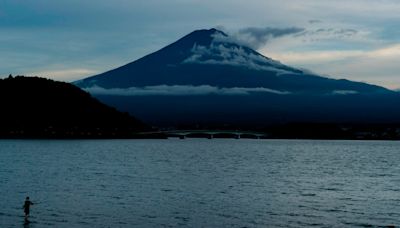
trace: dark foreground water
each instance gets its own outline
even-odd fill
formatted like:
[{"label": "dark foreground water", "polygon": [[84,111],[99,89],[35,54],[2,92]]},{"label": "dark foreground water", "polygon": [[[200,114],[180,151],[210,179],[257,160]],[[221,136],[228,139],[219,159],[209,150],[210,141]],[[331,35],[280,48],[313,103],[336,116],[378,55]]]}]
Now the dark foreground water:
[{"label": "dark foreground water", "polygon": [[[400,225],[400,142],[321,141],[251,140],[199,140],[121,140],[65,141],[18,141],[8,140],[0,141],[0,227],[211,227],[344,227]],[[31,224],[24,225],[22,205],[27,194],[35,204],[31,207]]]}]

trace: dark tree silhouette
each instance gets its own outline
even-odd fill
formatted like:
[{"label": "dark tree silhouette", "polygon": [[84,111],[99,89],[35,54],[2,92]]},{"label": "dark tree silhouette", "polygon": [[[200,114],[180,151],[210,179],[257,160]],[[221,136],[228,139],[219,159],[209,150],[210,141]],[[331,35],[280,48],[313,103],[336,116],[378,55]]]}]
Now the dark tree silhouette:
[{"label": "dark tree silhouette", "polygon": [[0,137],[5,138],[128,138],[135,137],[135,133],[149,129],[145,124],[126,113],[122,113],[111,107],[104,105],[94,98],[88,93],[71,84],[37,77],[26,77],[20,76],[12,77],[11,75],[7,78],[0,80]]}]

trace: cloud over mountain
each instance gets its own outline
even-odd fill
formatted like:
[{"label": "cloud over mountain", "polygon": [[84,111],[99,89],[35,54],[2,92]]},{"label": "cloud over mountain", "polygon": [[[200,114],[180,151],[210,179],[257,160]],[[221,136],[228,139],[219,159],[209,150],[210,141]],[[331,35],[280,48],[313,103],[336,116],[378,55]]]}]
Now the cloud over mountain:
[{"label": "cloud over mountain", "polygon": [[270,71],[275,72],[280,75],[284,74],[295,73],[286,69],[280,69],[281,63],[252,52],[245,50],[244,47],[238,46],[234,46],[230,47],[225,44],[219,43],[223,38],[215,37],[216,43],[213,42],[209,47],[198,45],[194,45],[191,51],[193,53],[189,58],[185,59],[183,63],[210,64],[235,66],[244,67],[251,69],[256,70]]},{"label": "cloud over mountain", "polygon": [[253,49],[257,49],[264,45],[270,40],[275,38],[279,38],[285,36],[301,33],[301,32],[305,31],[305,29],[296,27],[285,28],[263,27],[265,28],[255,27],[247,27],[249,28],[240,29],[236,36],[239,38],[237,39],[247,42]]},{"label": "cloud over mountain", "polygon": [[244,45],[257,50],[261,47],[266,45],[270,40],[292,35],[298,34],[304,32],[305,30],[304,28],[292,27],[283,28],[277,27],[245,27],[247,28],[242,28],[234,32],[230,32],[229,36],[224,36],[220,34],[216,34],[215,39],[217,41],[224,42],[228,42],[240,44]]}]

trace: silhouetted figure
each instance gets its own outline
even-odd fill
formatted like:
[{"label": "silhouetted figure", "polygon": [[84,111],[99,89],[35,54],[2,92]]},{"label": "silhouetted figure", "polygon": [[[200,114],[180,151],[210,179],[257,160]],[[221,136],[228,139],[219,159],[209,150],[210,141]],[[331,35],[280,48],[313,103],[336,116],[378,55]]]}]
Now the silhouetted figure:
[{"label": "silhouetted figure", "polygon": [[29,200],[29,196],[28,198],[27,196],[23,207],[25,215],[25,220],[28,221],[28,219],[30,211],[30,206],[34,204]]}]

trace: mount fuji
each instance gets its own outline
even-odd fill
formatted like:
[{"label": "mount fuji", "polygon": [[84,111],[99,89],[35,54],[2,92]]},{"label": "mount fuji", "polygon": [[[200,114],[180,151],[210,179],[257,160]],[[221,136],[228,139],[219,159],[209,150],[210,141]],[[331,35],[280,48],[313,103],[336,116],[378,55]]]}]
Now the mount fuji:
[{"label": "mount fuji", "polygon": [[211,29],[194,31],[177,41],[160,50],[121,67],[75,82],[76,85],[89,92],[102,101],[123,111],[127,111],[148,123],[161,126],[175,126],[184,124],[249,125],[264,125],[294,122],[330,122],[341,123],[345,122],[382,123],[400,122],[399,93],[374,85],[342,79],[338,80],[319,76],[311,72],[286,65],[262,55],[219,30]]}]

